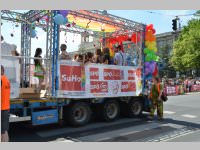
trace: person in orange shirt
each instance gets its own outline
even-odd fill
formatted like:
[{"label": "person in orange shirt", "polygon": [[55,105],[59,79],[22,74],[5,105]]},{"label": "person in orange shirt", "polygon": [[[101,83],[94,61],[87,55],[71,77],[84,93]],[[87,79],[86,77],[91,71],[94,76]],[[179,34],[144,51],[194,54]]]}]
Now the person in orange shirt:
[{"label": "person in orange shirt", "polygon": [[8,142],[9,140],[8,132],[9,126],[9,118],[10,102],[10,83],[6,76],[4,74],[4,68],[1,64],[1,141],[4,142]]}]

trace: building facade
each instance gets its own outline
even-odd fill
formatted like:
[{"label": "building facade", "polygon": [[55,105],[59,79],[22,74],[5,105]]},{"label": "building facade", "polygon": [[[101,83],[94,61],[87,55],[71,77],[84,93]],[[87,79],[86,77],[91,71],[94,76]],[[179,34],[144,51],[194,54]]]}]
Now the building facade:
[{"label": "building facade", "polygon": [[156,53],[159,55],[160,59],[159,65],[160,67],[160,75],[161,77],[165,76],[169,78],[173,78],[177,77],[178,73],[174,70],[172,66],[170,65],[169,60],[173,52],[173,44],[176,40],[178,37],[180,33],[180,31],[176,31],[178,32],[167,32],[159,34],[156,35],[157,43],[158,52]]},{"label": "building facade", "polygon": [[85,36],[81,36],[81,43],[80,43],[78,51],[71,52],[69,53],[71,57],[71,58],[76,54],[83,54],[89,52],[90,52],[94,53],[97,48],[101,48],[101,44],[99,40],[100,39],[94,38],[96,37]]},{"label": "building facade", "polygon": [[172,54],[173,46],[174,41],[178,38],[178,36],[180,33],[180,31],[179,31],[175,33],[173,32],[167,32],[159,34],[156,35],[157,41],[158,54],[160,55],[164,53],[167,53],[167,55],[171,55]]}]

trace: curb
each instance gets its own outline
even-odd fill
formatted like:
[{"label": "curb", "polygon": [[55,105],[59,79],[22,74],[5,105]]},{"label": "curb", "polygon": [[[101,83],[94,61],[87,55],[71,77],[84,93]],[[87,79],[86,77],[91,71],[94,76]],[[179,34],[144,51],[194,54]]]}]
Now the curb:
[{"label": "curb", "polygon": [[166,95],[169,96],[176,96],[187,95],[200,94],[200,92],[189,92],[191,93],[187,93],[175,95]]},{"label": "curb", "polygon": [[189,95],[196,94],[200,94],[200,92],[192,92],[190,93],[185,93],[185,95]]}]

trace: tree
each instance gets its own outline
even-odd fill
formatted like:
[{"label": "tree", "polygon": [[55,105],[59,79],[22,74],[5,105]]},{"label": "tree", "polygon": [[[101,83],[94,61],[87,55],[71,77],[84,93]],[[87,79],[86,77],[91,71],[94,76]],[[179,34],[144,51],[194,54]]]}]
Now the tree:
[{"label": "tree", "polygon": [[200,10],[199,10],[195,12],[194,16],[200,17]]},{"label": "tree", "polygon": [[189,21],[187,26],[184,27],[179,37],[175,42],[173,46],[173,54],[170,60],[170,61],[172,65],[177,71],[182,71],[180,72],[187,71],[196,70],[200,69],[200,19],[193,19]]}]

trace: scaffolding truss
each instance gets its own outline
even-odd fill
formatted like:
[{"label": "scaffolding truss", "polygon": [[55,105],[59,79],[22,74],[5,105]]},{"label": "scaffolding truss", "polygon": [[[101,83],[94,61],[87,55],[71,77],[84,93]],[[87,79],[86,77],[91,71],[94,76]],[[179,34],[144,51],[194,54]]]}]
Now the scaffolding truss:
[{"label": "scaffolding truss", "polygon": [[[74,33],[83,35],[86,34],[90,36],[99,37],[100,35],[104,37],[111,37],[114,35],[101,32],[95,32],[86,28],[83,28],[77,25],[70,27],[57,25],[54,21],[54,16],[60,12],[57,10],[31,10],[25,13],[20,13],[15,11],[5,10],[1,10],[1,19],[13,22],[21,23],[21,55],[31,57],[31,36],[32,24],[35,23],[35,26],[38,27],[43,28],[46,32],[47,39],[46,44],[46,56],[47,60],[46,66],[51,75],[48,77],[51,77],[51,88],[52,96],[56,96],[56,91],[58,87],[58,64],[59,44],[59,40],[60,32],[62,31]],[[82,10],[69,10],[69,14],[90,20],[114,26],[121,30],[116,31],[115,35],[117,34],[121,35],[129,33],[138,32],[142,33],[142,40],[144,37],[145,25],[134,21],[113,15],[108,13],[104,11],[94,10],[84,10],[84,14]],[[26,84],[29,80],[30,74],[29,70],[30,60],[25,56],[22,61],[22,71],[21,69],[22,77],[21,81],[24,87],[24,80]],[[144,43],[140,43],[139,49],[144,49]],[[105,19],[109,17],[111,19]],[[43,19],[46,18],[46,21]]]},{"label": "scaffolding truss", "polygon": [[[83,13],[79,10],[71,10],[70,9],[69,14],[80,17],[88,19],[92,21],[95,21],[100,22],[106,24],[112,25],[121,29],[122,30],[118,31],[120,35],[124,32],[128,30],[130,32],[137,32],[144,31],[144,24],[140,23],[127,19],[110,14],[106,13],[105,15],[103,11],[96,10],[92,10],[88,11],[89,10],[83,10],[88,13]],[[19,22],[20,23],[25,22],[28,24],[34,23],[33,22],[41,19],[45,16],[49,17],[48,16],[52,13],[50,11],[46,10],[31,10],[26,13],[21,13],[14,11],[6,10],[2,10],[2,16],[1,14],[2,19],[15,22]],[[88,34],[91,36],[98,36],[100,35],[96,32],[91,31],[87,29],[78,26],[72,27],[69,28],[65,26],[61,26],[60,30],[74,33],[81,34],[85,32],[87,30]],[[43,23],[38,23],[36,26],[47,29],[47,26],[48,22],[41,22]],[[110,18],[110,20],[104,19],[108,17]],[[96,17],[96,15],[98,15],[101,17]]]}]

